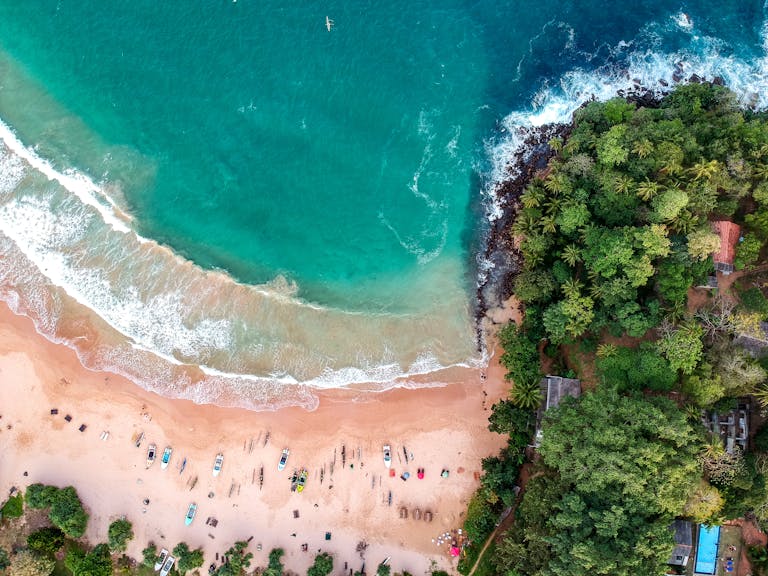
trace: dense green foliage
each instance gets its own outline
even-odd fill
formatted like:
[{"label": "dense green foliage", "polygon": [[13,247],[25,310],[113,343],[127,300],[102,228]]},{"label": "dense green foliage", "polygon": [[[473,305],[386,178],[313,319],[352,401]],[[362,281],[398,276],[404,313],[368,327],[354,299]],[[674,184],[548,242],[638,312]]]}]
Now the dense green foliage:
[{"label": "dense green foliage", "polygon": [[77,546],[71,546],[67,551],[65,558],[65,566],[69,569],[73,576],[112,576],[113,572],[113,566],[108,544],[102,543],[87,552]]},{"label": "dense green foliage", "polygon": [[55,497],[58,491],[58,488],[54,486],[49,486],[38,483],[29,486],[26,491],[26,502],[29,507],[35,509],[40,509],[49,508],[52,504]]},{"label": "dense green foliage", "polygon": [[275,548],[270,551],[268,565],[264,572],[264,576],[282,576],[284,571],[284,567],[282,563],[282,558],[286,552],[281,548]]},{"label": "dense green foliage", "polygon": [[142,565],[148,568],[153,568],[155,563],[158,561],[159,557],[157,547],[153,542],[150,542],[147,547],[142,550]]},{"label": "dense green foliage", "polygon": [[49,517],[52,523],[63,531],[68,536],[74,538],[79,538],[84,534],[87,524],[88,518],[78,497],[76,490],[71,486],[58,490],[54,498],[50,508]]},{"label": "dense green foliage", "polygon": [[26,501],[31,508],[38,509],[50,508],[49,517],[54,526],[60,528],[66,536],[73,538],[79,538],[85,533],[88,517],[74,488],[70,486],[62,489],[52,486],[47,486],[40,484],[32,484],[26,490]]},{"label": "dense green foliage", "polygon": [[[700,280],[711,267],[709,256],[719,249],[719,238],[709,230],[709,217],[730,218],[741,200],[753,193],[760,206],[750,220],[747,216],[748,238],[739,248],[740,264],[753,264],[768,236],[768,193],[764,192],[763,178],[768,174],[768,124],[741,111],[730,91],[704,84],[679,87],[658,109],[639,108],[622,100],[590,103],[575,114],[573,132],[545,175],[532,181],[521,199],[522,209],[513,230],[522,236],[525,267],[516,284],[518,297],[530,307],[539,308],[548,339],[563,343],[604,329],[639,337],[659,323],[662,309],[683,305],[687,288]],[[688,368],[690,363],[671,355],[667,356],[673,367]]]},{"label": "dense green foliage", "polygon": [[[8,570],[9,576],[48,576],[52,573],[55,566],[54,560],[31,550],[24,549],[17,552],[13,557],[10,566]],[[95,574],[93,576],[100,576]]]},{"label": "dense green foliage", "polygon": [[52,555],[63,547],[65,543],[65,535],[59,528],[53,527],[44,527],[30,534],[27,539],[27,543],[30,549],[34,550],[41,553]]},{"label": "dense green foliage", "polygon": [[[546,414],[538,464],[526,488],[511,528],[495,543],[495,570],[499,576],[555,576],[663,574],[672,543],[669,525],[676,516],[699,522],[716,522],[750,513],[768,527],[768,432],[757,432],[751,453],[727,452],[720,436],[706,434],[700,420],[704,409],[726,414],[747,394],[768,409],[768,359],[758,362],[740,346],[737,335],[763,336],[758,322],[768,318],[765,276],[736,282],[740,303],[715,292],[689,310],[688,293],[713,271],[712,255],[722,248],[711,221],[728,219],[742,226],[742,238],[736,248],[735,268],[757,275],[768,232],[768,115],[742,111],[729,90],[701,83],[679,87],[656,107],[642,107],[622,99],[589,103],[577,112],[568,138],[555,144],[551,161],[527,186],[512,233],[520,237],[524,265],[514,287],[526,310],[522,327],[507,326],[501,333],[502,361],[514,383],[509,399],[495,407],[489,428],[521,437],[527,421],[517,410],[538,405],[530,383],[540,377],[538,350],[544,350],[550,373],[567,376],[570,367],[597,387],[576,400],[566,399]],[[484,484],[491,488],[515,472],[516,453],[512,451],[485,465]],[[478,491],[466,515],[479,534],[490,529],[489,500]],[[579,372],[591,363],[595,371]],[[509,471],[503,461],[512,456]]]},{"label": "dense green foliage", "polygon": [[324,552],[319,554],[315,557],[313,565],[308,568],[307,576],[326,576],[333,571],[333,557],[327,553]]},{"label": "dense green foliage", "polygon": [[247,551],[248,543],[244,541],[238,541],[224,554],[225,562],[214,572],[218,576],[240,576],[244,574],[250,566],[253,554]]},{"label": "dense green foliage", "polygon": [[133,537],[132,523],[125,519],[119,519],[112,522],[108,529],[108,545],[111,552],[124,552],[128,543]]},{"label": "dense green foliage", "polygon": [[673,545],[668,525],[682,509],[698,483],[698,464],[696,458],[700,439],[680,411],[665,399],[622,396],[606,387],[575,401],[564,401],[556,411],[547,414],[540,451],[546,473],[530,484],[519,512],[516,529],[509,532],[499,548],[498,561],[505,571],[526,575],[543,573],[567,576],[602,574],[614,576],[663,573],[663,565]]},{"label": "dense green foliage", "polygon": [[176,569],[182,576],[188,572],[196,569],[202,566],[204,561],[203,550],[199,548],[192,551],[187,544],[183,542],[177,545],[173,550],[173,555],[177,558]]},{"label": "dense green foliage", "polygon": [[10,564],[10,558],[7,551],[5,549],[1,548],[0,549],[0,570],[3,570],[7,568]]},{"label": "dense green foliage", "polygon": [[9,498],[0,509],[0,518],[20,518],[23,514],[23,496],[19,493]]}]

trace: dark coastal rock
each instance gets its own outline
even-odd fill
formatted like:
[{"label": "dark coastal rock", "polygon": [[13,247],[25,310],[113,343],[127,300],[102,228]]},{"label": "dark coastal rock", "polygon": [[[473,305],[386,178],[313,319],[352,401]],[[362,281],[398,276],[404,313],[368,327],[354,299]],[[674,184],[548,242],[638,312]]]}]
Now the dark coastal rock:
[{"label": "dark coastal rock", "polygon": [[723,86],[726,84],[725,83],[723,78],[719,76],[715,76],[712,80],[712,84],[719,86]]},{"label": "dark coastal rock", "polygon": [[483,273],[477,287],[477,308],[476,315],[479,343],[482,337],[480,333],[482,319],[488,310],[499,306],[513,294],[514,281],[521,268],[522,255],[515,247],[510,230],[518,214],[520,197],[536,174],[546,169],[549,161],[556,153],[547,143],[554,138],[566,139],[570,132],[572,126],[559,124],[539,127],[525,131],[525,143],[510,160],[508,169],[509,179],[496,184],[494,192],[502,211],[501,216],[492,223],[483,252],[480,257]]},{"label": "dark coastal rock", "polygon": [[697,84],[701,84],[705,80],[697,74],[693,74],[689,77],[688,82]]},{"label": "dark coastal rock", "polygon": [[659,84],[663,86],[664,87],[668,87],[669,85],[669,84],[666,80],[662,78],[663,79],[659,79]]}]

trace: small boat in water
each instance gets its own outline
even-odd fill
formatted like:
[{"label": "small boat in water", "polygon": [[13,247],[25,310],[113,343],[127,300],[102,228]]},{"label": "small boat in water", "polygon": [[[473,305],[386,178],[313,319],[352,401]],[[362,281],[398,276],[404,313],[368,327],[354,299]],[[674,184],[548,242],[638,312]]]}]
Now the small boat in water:
[{"label": "small boat in water", "polygon": [[168,466],[171,458],[172,452],[172,447],[168,446],[164,450],[161,460],[161,469],[166,469]]},{"label": "small boat in water", "polygon": [[153,464],[156,458],[156,449],[157,451],[156,445],[153,443],[148,446],[146,465],[147,469]]},{"label": "small boat in water", "polygon": [[172,569],[174,565],[176,560],[173,556],[169,556],[162,567],[160,572],[160,576],[168,576]]},{"label": "small boat in water", "polygon": [[197,507],[197,503],[191,503],[188,509],[185,519],[185,525],[187,526],[191,525],[192,521],[193,521],[196,514]]},{"label": "small boat in water", "polygon": [[224,458],[223,454],[220,453],[216,456],[213,468],[213,476],[216,477],[219,475],[223,466],[223,462]]},{"label": "small boat in water", "polygon": [[327,31],[331,32],[333,25],[334,27],[334,21],[332,20],[327,16],[326,17],[326,25]]},{"label": "small boat in water", "polygon": [[154,571],[158,571],[162,569],[168,557],[169,553],[168,549],[163,548],[160,552],[154,565]]}]

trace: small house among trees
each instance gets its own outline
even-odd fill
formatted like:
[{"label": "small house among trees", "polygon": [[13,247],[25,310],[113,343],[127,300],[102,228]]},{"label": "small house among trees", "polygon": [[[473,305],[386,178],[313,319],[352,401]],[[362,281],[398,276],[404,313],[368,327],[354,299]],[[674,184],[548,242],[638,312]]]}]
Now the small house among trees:
[{"label": "small house among trees", "polygon": [[706,427],[716,436],[722,439],[725,449],[728,454],[733,454],[737,446],[738,446],[742,453],[746,452],[749,428],[749,404],[740,401],[735,408],[725,413],[720,413],[715,410],[706,413],[704,421]]},{"label": "small house among trees", "polygon": [[718,235],[720,239],[720,248],[713,256],[714,266],[716,271],[727,275],[734,271],[734,262],[736,251],[736,247],[739,241],[740,235],[740,226],[730,221],[715,221],[712,225],[714,230]]},{"label": "small house among trees", "polygon": [[668,563],[669,565],[683,568],[687,566],[688,561],[692,553],[692,546],[693,542],[692,535],[692,526],[691,522],[678,519],[669,527],[673,532],[675,546],[670,556]]},{"label": "small house among trees", "polygon": [[534,442],[534,446],[538,446],[541,438],[541,426],[543,417],[547,410],[558,406],[563,398],[567,396],[578,398],[581,392],[580,380],[576,379],[565,378],[558,376],[548,375],[541,380],[542,403],[537,413],[536,422],[536,430]]}]

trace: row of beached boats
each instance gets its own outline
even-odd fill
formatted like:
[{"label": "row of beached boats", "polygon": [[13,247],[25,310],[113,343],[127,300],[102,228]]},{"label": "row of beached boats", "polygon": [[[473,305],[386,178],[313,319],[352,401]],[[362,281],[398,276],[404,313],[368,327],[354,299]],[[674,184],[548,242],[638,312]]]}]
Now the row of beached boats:
[{"label": "row of beached boats", "polygon": [[171,555],[167,549],[163,548],[160,553],[154,565],[154,571],[160,573],[160,576],[168,576],[168,575],[174,566],[176,559]]},{"label": "row of beached boats", "polygon": [[[146,464],[147,469],[153,465],[157,456],[157,446],[153,443],[148,446]],[[173,451],[172,446],[167,446],[164,450],[160,460],[161,464],[161,469],[166,469],[170,462]],[[223,454],[219,453],[215,459],[213,467],[213,476],[217,477],[222,470],[224,458]],[[187,460],[185,457],[180,466],[180,475],[185,469]]]}]

